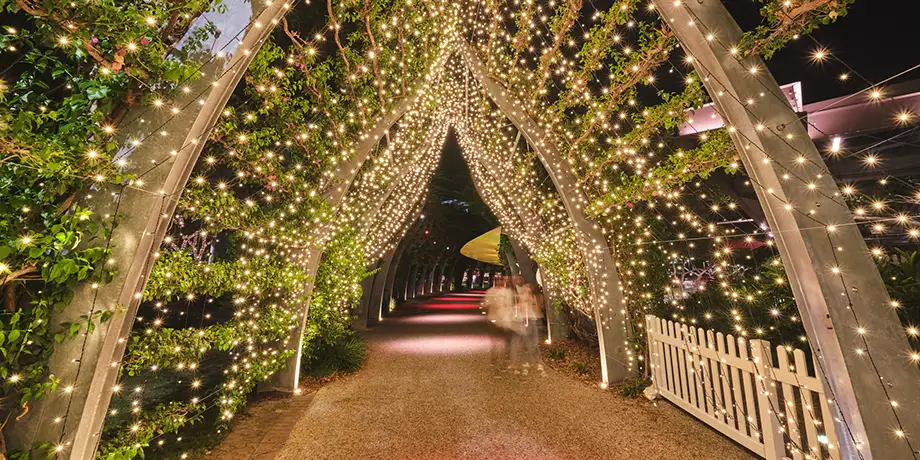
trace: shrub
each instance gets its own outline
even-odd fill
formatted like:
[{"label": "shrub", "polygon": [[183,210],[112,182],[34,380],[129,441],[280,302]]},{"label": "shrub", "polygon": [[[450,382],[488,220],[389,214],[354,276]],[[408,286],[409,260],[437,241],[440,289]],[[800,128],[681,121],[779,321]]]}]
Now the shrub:
[{"label": "shrub", "polygon": [[354,332],[342,336],[330,345],[324,344],[314,348],[310,356],[304,355],[305,363],[305,374],[317,377],[327,376],[337,372],[344,372],[349,373],[359,370],[367,355],[367,344],[363,337]]},{"label": "shrub", "polygon": [[566,348],[559,347],[555,348],[551,348],[547,350],[547,355],[550,359],[555,360],[561,360],[565,358],[568,350]]},{"label": "shrub", "polygon": [[589,365],[581,362],[573,362],[572,365],[573,368],[578,374],[583,375],[587,375],[590,373],[590,369]]},{"label": "shrub", "polygon": [[617,387],[621,395],[628,397],[635,398],[642,395],[644,389],[651,385],[651,381],[649,379],[642,377],[631,378],[619,383]]}]

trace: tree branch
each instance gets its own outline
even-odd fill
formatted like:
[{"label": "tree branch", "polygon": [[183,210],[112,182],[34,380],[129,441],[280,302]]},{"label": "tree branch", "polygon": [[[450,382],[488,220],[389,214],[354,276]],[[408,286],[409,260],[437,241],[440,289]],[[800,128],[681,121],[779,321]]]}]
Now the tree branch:
[{"label": "tree branch", "polygon": [[26,275],[37,272],[36,265],[32,264],[22,267],[6,275],[0,279],[0,286],[4,286],[11,282],[24,277]]}]

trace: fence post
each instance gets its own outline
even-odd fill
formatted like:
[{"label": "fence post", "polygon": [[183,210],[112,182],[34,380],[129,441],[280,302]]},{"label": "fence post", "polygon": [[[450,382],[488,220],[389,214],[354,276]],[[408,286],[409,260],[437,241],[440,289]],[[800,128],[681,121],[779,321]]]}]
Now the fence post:
[{"label": "fence post", "polygon": [[783,425],[776,410],[778,406],[778,400],[775,383],[773,379],[773,363],[770,343],[763,340],[750,340],[752,358],[755,369],[755,377],[759,384],[754,382],[758,395],[759,416],[761,424],[761,432],[766,460],[783,460],[785,456],[785,448],[782,430]]},{"label": "fence post", "polygon": [[647,360],[647,364],[651,381],[651,385],[643,393],[648,399],[653,400],[657,398],[659,394],[659,378],[658,376],[661,371],[659,364],[658,353],[658,348],[655,344],[656,335],[658,332],[657,322],[658,324],[658,318],[652,315],[646,315],[646,325],[647,347],[648,353]]}]

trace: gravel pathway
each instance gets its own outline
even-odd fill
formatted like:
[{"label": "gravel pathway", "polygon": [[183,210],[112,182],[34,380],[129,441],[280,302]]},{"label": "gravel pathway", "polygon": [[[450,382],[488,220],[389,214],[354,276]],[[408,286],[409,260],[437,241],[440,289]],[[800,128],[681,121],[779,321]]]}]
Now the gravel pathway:
[{"label": "gravel pathway", "polygon": [[355,375],[321,388],[281,449],[278,459],[519,459],[753,459],[751,454],[669,404],[628,399],[591,387],[548,369],[548,376],[505,376],[497,379],[489,363],[491,341],[483,315],[478,310],[479,297],[469,294],[454,294],[417,303],[418,314],[389,318],[367,335],[371,352],[365,367]]}]

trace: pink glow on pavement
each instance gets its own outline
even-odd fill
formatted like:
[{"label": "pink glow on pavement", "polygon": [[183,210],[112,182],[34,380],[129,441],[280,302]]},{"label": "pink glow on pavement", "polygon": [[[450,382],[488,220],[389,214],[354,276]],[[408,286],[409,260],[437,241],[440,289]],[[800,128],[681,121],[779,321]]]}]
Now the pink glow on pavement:
[{"label": "pink glow on pavement", "polygon": [[477,303],[481,301],[481,297],[473,298],[465,297],[467,298],[449,297],[436,297],[428,300],[429,301],[441,302],[464,303]]},{"label": "pink glow on pavement", "polygon": [[491,344],[491,339],[487,334],[465,335],[443,335],[407,337],[390,341],[380,344],[380,348],[389,352],[425,355],[447,355],[471,353],[489,351]]},{"label": "pink glow on pavement", "polygon": [[434,314],[414,316],[399,319],[398,322],[405,324],[466,324],[480,322],[484,322],[482,313],[472,313],[470,314]]},{"label": "pink glow on pavement", "polygon": [[446,303],[429,303],[419,307],[421,311],[428,310],[455,310],[460,311],[478,309],[479,307],[479,303],[456,303],[448,302]]}]

